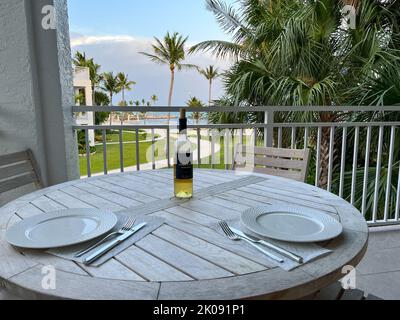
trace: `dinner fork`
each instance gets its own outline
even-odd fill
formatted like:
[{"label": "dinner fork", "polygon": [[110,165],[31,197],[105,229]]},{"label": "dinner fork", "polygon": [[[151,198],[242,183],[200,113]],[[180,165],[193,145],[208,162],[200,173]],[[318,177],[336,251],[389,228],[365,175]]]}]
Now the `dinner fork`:
[{"label": "dinner fork", "polygon": [[224,221],[223,221],[219,223],[219,224],[221,228],[229,239],[234,241],[238,241],[242,240],[245,241],[258,250],[266,255],[270,258],[280,263],[284,263],[284,260],[277,256],[263,249],[259,246],[251,241],[245,238],[238,235],[231,230],[228,224]]},{"label": "dinner fork", "polygon": [[100,245],[104,243],[109,239],[114,236],[119,235],[121,235],[130,230],[133,226],[136,220],[136,218],[129,218],[120,230],[116,231],[111,233],[101,240],[92,246],[77,253],[75,256],[77,258],[82,256],[96,248]]}]

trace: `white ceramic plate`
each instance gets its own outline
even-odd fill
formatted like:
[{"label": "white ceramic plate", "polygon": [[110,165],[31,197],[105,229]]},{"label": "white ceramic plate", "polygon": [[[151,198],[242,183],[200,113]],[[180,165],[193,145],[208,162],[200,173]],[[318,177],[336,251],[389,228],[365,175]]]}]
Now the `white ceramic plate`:
[{"label": "white ceramic plate", "polygon": [[6,232],[6,240],[11,244],[17,247],[35,249],[47,249],[67,246],[77,244],[91,240],[100,236],[110,231],[116,224],[118,219],[114,213],[105,211],[93,209],[69,209],[36,216],[17,223]]},{"label": "white ceramic plate", "polygon": [[329,240],[335,238],[341,234],[343,230],[342,224],[329,215],[317,210],[283,206],[267,206],[265,207],[252,208],[245,211],[241,217],[243,225],[251,231],[261,236],[277,240],[292,242],[317,242]]}]

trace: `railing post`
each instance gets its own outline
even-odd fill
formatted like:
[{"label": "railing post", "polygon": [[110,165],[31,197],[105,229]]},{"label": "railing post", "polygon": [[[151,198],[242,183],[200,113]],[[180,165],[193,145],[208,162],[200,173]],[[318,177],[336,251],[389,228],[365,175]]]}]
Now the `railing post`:
[{"label": "railing post", "polygon": [[103,148],[103,161],[104,171],[104,175],[107,175],[108,173],[107,156],[107,137],[106,130],[102,130]]},{"label": "railing post", "polygon": [[156,169],[155,154],[155,145],[156,141],[155,136],[155,129],[153,129],[155,128],[151,129],[152,139],[152,169],[154,170]]},{"label": "railing post", "polygon": [[135,131],[136,135],[136,167],[137,171],[140,171],[140,147],[139,132],[140,134],[138,127]]},{"label": "railing post", "polygon": [[393,162],[395,143],[395,132],[396,128],[393,126],[391,127],[390,142],[389,158],[388,162],[387,177],[386,194],[385,199],[384,216],[384,220],[386,221],[390,218],[389,216],[390,204],[391,186],[392,182]]},{"label": "railing post", "polygon": [[200,128],[197,128],[197,154],[198,162],[197,167],[200,168],[201,164],[201,132]]},{"label": "railing post", "polygon": [[376,165],[375,189],[374,193],[373,212],[373,222],[377,222],[378,216],[379,205],[378,203],[379,199],[380,177],[381,173],[382,155],[383,140],[384,134],[384,126],[380,126],[379,129],[379,134],[378,147]]},{"label": "railing post", "polygon": [[274,124],[274,111],[270,110],[265,112],[265,124],[268,125],[269,125],[264,131],[264,146],[267,147],[273,147],[274,135],[274,129],[272,125]]},{"label": "railing post", "polygon": [[91,175],[91,154],[89,140],[89,130],[85,130],[84,133],[85,133],[85,137],[86,155],[87,173],[87,175],[90,179]]},{"label": "railing post", "polygon": [[370,148],[372,131],[372,127],[370,125],[367,129],[366,149],[365,154],[364,176],[363,185],[362,206],[362,212],[363,216],[366,216],[367,192],[368,190],[369,167],[370,163]]},{"label": "railing post", "polygon": [[167,160],[168,168],[171,168],[170,151],[170,127],[167,128],[166,146],[166,150]]},{"label": "railing post", "polygon": [[344,190],[345,168],[346,170],[346,161],[347,141],[347,127],[343,127],[342,142],[341,162],[340,174],[339,193],[339,197],[343,198]]},{"label": "railing post", "polygon": [[216,162],[215,153],[215,134],[214,130],[211,130],[211,168],[214,169],[215,167]]},{"label": "railing post", "polygon": [[124,144],[123,135],[123,131],[121,128],[119,131],[119,138],[120,156],[120,172],[123,173],[124,171],[124,151],[123,146],[124,148],[123,142]]}]

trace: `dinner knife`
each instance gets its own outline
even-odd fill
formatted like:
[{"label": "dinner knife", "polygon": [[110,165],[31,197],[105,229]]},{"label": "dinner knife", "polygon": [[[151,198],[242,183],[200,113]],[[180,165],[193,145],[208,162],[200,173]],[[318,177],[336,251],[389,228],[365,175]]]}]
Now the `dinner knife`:
[{"label": "dinner knife", "polygon": [[84,264],[88,265],[99,259],[102,256],[114,248],[118,245],[126,240],[132,236],[148,224],[146,223],[142,223],[134,227],[129,231],[123,234],[103,247],[102,247],[89,256],[84,260]]},{"label": "dinner knife", "polygon": [[280,254],[302,265],[304,261],[303,257],[301,257],[287,250],[277,246],[264,240],[256,239],[243,233],[243,232],[237,229],[230,227],[232,231],[240,236],[249,240],[250,241],[257,242],[271,249]]}]

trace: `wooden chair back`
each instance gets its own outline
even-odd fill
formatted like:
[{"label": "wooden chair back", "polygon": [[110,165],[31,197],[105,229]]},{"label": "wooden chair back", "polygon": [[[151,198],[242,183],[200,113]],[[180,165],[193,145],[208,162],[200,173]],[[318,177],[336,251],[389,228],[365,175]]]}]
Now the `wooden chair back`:
[{"label": "wooden chair back", "polygon": [[43,188],[42,183],[40,177],[40,173],[39,168],[31,150],[21,152],[0,156],[0,194],[22,187],[26,185],[34,183],[39,188]]},{"label": "wooden chair back", "polygon": [[283,177],[298,181],[305,182],[307,178],[310,153],[310,149],[305,149],[301,150],[263,147],[250,147],[239,144],[235,148],[235,152],[233,169],[236,170],[240,168],[254,172],[267,174],[275,176]]}]

